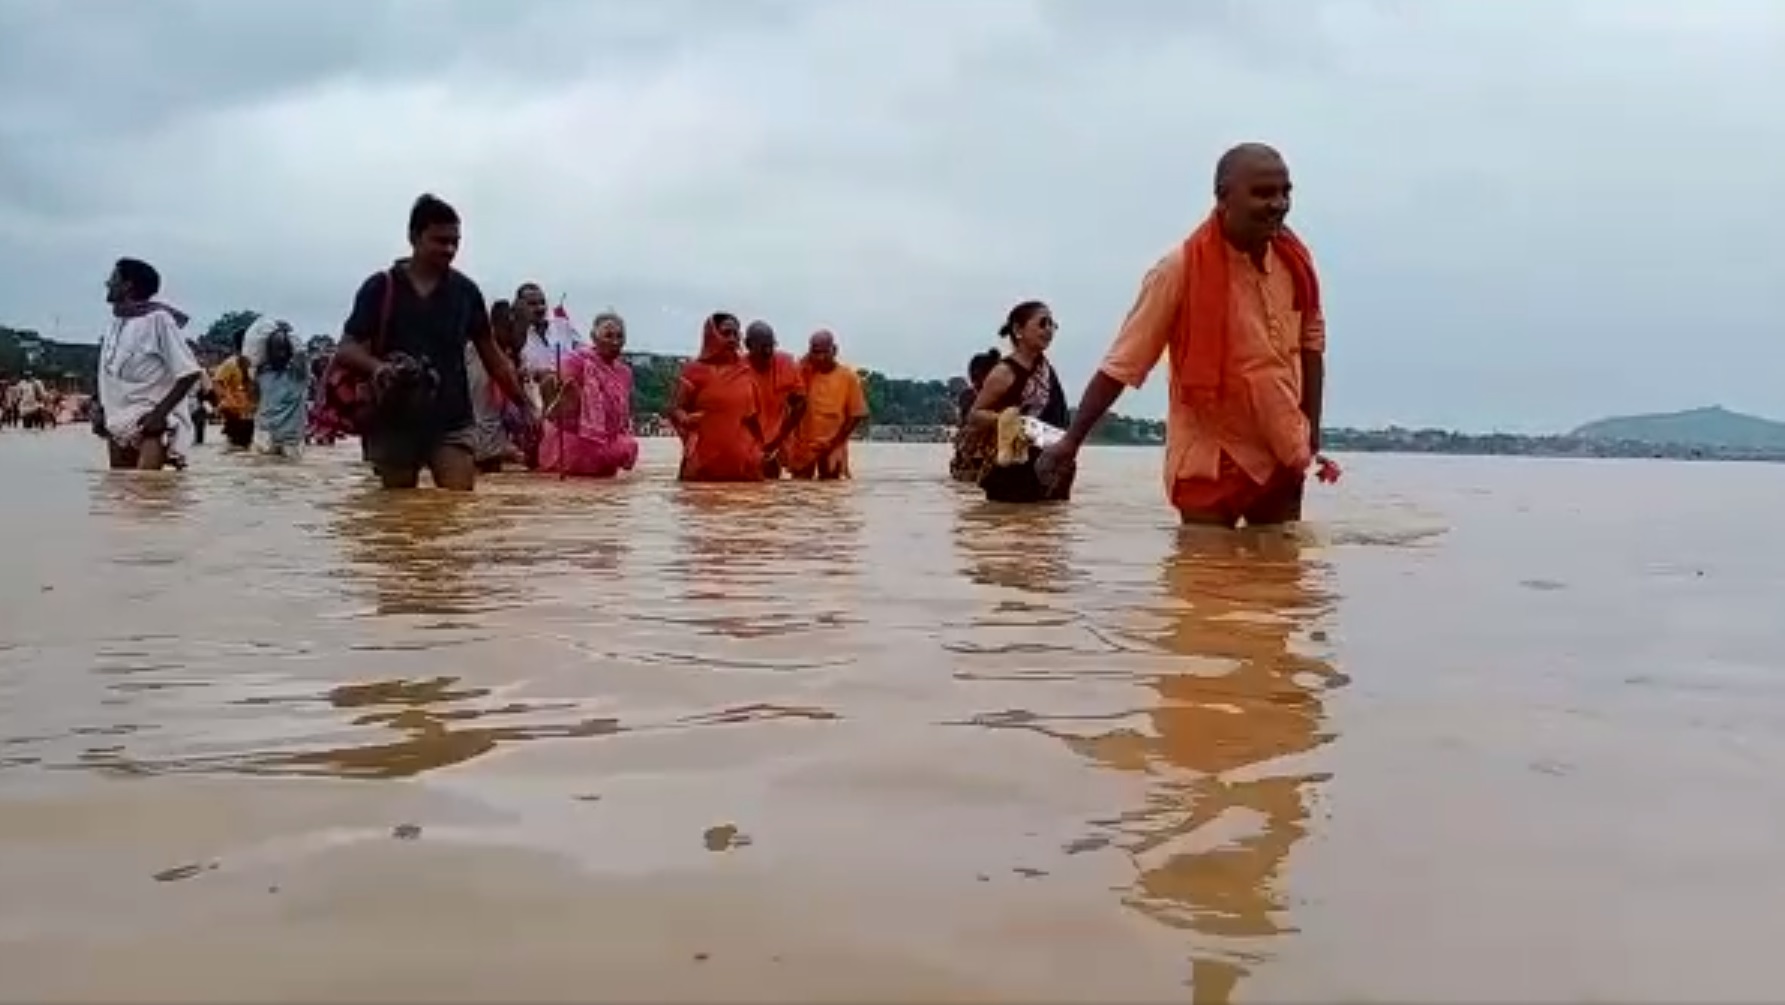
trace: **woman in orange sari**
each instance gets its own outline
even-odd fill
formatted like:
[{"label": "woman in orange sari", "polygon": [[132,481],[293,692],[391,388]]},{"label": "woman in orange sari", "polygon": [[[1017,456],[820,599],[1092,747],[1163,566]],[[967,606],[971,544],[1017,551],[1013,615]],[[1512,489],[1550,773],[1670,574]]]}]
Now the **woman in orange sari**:
[{"label": "woman in orange sari", "polygon": [[717,312],[704,323],[700,355],[683,367],[667,417],[684,443],[679,479],[697,482],[740,482],[763,480],[763,436],[758,419],[759,405],[756,383],[740,349],[740,324],[734,315]]}]

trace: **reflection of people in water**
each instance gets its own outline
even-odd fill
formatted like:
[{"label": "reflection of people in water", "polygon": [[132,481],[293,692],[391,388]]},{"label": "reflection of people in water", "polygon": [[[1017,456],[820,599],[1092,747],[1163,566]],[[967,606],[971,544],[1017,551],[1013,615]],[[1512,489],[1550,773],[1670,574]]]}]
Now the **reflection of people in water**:
[{"label": "reflection of people in water", "polygon": [[351,715],[355,726],[379,725],[398,734],[393,740],[382,736],[361,744],[259,758],[256,769],[276,773],[319,774],[355,778],[406,778],[469,761],[508,743],[539,739],[574,739],[610,735],[620,728],[617,720],[607,717],[587,717],[552,723],[502,723],[502,717],[574,708],[571,704],[533,705],[509,701],[494,708],[480,708],[492,697],[488,688],[464,686],[457,677],[439,677],[428,680],[378,680],[334,687],[326,694],[330,705]]},{"label": "reflection of people in water", "polygon": [[[751,497],[747,505],[752,519],[739,521],[741,495],[725,488],[691,488],[672,495],[678,531],[691,572],[698,581],[716,584],[739,572],[753,577],[758,570],[778,571],[791,561],[823,566],[826,575],[841,575],[860,559],[863,526],[857,502],[848,495],[809,493]],[[822,527],[822,534],[809,534],[810,527]]]},{"label": "reflection of people in water", "polygon": [[1297,539],[1280,532],[1223,533],[1192,529],[1162,570],[1166,591],[1175,603],[1157,646],[1187,661],[1186,671],[1153,679],[1158,696],[1149,737],[1120,734],[1083,743],[1083,753],[1117,767],[1142,769],[1162,780],[1143,808],[1125,816],[1122,829],[1140,869],[1128,903],[1155,920],[1199,934],[1192,974],[1196,1001],[1224,1001],[1272,937],[1294,930],[1283,917],[1288,905],[1278,884],[1286,856],[1308,828],[1307,790],[1320,776],[1282,763],[1321,747],[1329,737],[1322,730],[1322,691],[1342,677],[1326,662],[1291,651],[1296,636],[1307,631],[1326,606],[1318,570],[1303,559]]},{"label": "reflection of people in water", "polygon": [[1045,508],[1032,511],[1018,511],[990,505],[965,506],[956,521],[955,544],[963,565],[963,573],[976,584],[998,586],[1034,592],[1058,592],[1066,589],[1072,576],[1068,552],[1068,513],[1062,508]]},{"label": "reflection of people in water", "polygon": [[348,570],[365,569],[371,580],[379,614],[459,614],[480,610],[492,600],[493,585],[472,575],[481,558],[475,543],[497,528],[490,526],[491,509],[485,507],[481,516],[468,504],[442,494],[412,495],[358,493],[340,502],[341,529],[335,536],[349,559]]},{"label": "reflection of people in water", "polygon": [[822,623],[858,602],[849,587],[862,565],[863,528],[858,502],[845,493],[796,491],[763,495],[729,486],[687,486],[672,494],[679,553],[665,561],[686,601],[721,600],[721,613],[688,621],[685,609],[673,612],[679,623],[698,626],[707,633],[736,638],[752,638],[786,632],[788,624]]},{"label": "reflection of people in water", "polygon": [[[671,495],[681,552],[671,564],[687,572],[690,585],[697,589],[717,588],[737,573],[753,574],[776,557],[784,541],[778,540],[777,527],[773,522],[761,519],[737,521],[739,498],[729,491],[702,488],[680,491]],[[778,499],[765,500],[772,509]]]}]

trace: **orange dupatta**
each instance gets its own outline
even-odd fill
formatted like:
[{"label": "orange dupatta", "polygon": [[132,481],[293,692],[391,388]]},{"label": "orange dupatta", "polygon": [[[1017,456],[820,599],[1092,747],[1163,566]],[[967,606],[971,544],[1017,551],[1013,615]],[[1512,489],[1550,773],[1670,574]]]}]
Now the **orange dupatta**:
[{"label": "orange dupatta", "polygon": [[[1185,283],[1174,338],[1183,362],[1175,380],[1181,400],[1205,412],[1224,398],[1232,319],[1230,304],[1229,246],[1225,238],[1217,211],[1212,213],[1184,243]],[[1320,286],[1310,250],[1294,233],[1284,227],[1270,242],[1270,247],[1290,271],[1295,288],[1295,307],[1304,314],[1320,309]]]}]

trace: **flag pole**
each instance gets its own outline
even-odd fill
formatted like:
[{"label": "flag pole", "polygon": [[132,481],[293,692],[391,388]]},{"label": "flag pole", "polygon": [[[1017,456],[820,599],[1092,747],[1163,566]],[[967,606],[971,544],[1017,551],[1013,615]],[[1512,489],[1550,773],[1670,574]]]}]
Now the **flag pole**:
[{"label": "flag pole", "polygon": [[[562,363],[563,345],[562,340],[554,339],[555,370],[558,387],[551,410],[554,414],[553,420],[557,433],[559,477],[560,482],[567,477],[567,459],[565,455],[565,433],[563,416],[555,414],[560,411],[565,387],[565,380]],[[561,293],[553,314],[552,322],[567,321],[567,316],[563,309],[567,294]]]},{"label": "flag pole", "polygon": [[[557,431],[559,479],[564,480],[566,476],[567,460],[564,450],[565,443],[564,423],[561,416],[554,416],[553,421]],[[557,392],[554,396],[554,412],[558,410],[565,388],[562,364],[562,343],[554,345],[555,357],[555,365],[558,385]]]}]

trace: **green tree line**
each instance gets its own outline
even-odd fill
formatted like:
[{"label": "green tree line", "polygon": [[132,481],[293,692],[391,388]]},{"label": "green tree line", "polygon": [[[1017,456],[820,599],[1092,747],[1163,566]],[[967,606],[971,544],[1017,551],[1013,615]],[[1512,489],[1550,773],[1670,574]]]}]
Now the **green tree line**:
[{"label": "green tree line", "polygon": [[[920,380],[893,377],[871,370],[860,371],[873,423],[885,426],[937,427],[956,424],[958,391],[965,386],[963,378]],[[0,377],[15,378],[29,371],[91,393],[98,363],[97,345],[59,342],[41,338],[36,331],[0,327]],[[664,415],[685,358],[652,353],[634,353],[627,356],[634,369],[633,413],[640,418]],[[214,319],[195,340],[201,355],[214,360],[230,352],[237,334],[246,330],[260,315],[255,311],[231,310]],[[1100,425],[1097,440],[1107,443],[1152,443],[1163,438],[1161,423],[1111,415]],[[333,350],[334,340],[323,334],[307,339],[308,351],[319,354]]]},{"label": "green tree line", "polygon": [[97,372],[99,358],[97,345],[58,342],[42,338],[37,331],[0,326],[0,379],[15,379],[28,374],[57,385],[90,392]]},{"label": "green tree line", "polygon": [[[948,380],[917,380],[887,376],[876,371],[860,370],[864,392],[869,408],[871,425],[927,427],[952,426],[958,422],[957,397],[967,382],[959,377]],[[651,353],[634,353],[626,355],[634,370],[633,412],[636,417],[661,416],[666,412],[685,358]],[[1103,444],[1147,444],[1163,442],[1164,428],[1161,422],[1111,414],[1100,425],[1092,439]]]}]

